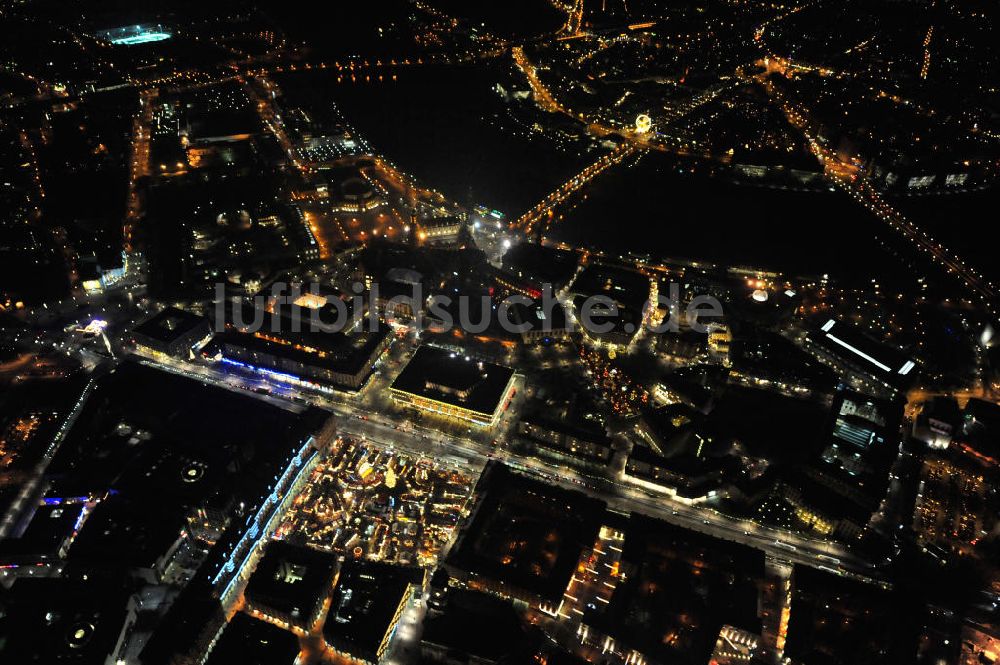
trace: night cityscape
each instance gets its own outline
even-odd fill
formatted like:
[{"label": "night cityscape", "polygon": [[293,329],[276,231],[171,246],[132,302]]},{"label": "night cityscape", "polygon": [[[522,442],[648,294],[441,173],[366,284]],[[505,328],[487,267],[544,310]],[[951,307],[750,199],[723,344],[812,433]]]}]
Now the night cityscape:
[{"label": "night cityscape", "polygon": [[1000,662],[1000,268],[993,228],[1000,193],[1000,4],[983,0],[380,0],[364,3],[15,0],[0,3],[0,665],[992,665]]}]

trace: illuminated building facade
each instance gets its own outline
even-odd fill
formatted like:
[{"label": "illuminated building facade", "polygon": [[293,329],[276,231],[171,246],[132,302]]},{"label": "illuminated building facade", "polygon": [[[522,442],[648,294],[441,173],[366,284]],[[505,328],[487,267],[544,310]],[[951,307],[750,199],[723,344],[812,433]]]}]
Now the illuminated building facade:
[{"label": "illuminated building facade", "polygon": [[635,446],[627,459],[624,470],[625,479],[641,487],[665,493],[685,503],[698,503],[715,497],[723,481],[725,466],[716,460],[699,458],[695,456],[681,456],[673,458],[665,458],[642,446]]},{"label": "illuminated building facade", "polygon": [[846,496],[850,489],[829,476],[810,469],[804,469],[794,477],[790,474],[775,486],[771,497],[759,507],[760,514],[767,518],[773,518],[762,513],[776,508],[769,503],[779,499],[791,512],[798,527],[808,529],[822,536],[830,536],[845,540],[856,540],[862,536],[874,509],[866,498],[855,491],[852,496]]},{"label": "illuminated building facade", "polygon": [[334,193],[330,198],[330,209],[335,212],[348,213],[363,213],[375,210],[387,204],[386,200],[378,190],[363,177],[351,177],[341,182]]},{"label": "illuminated building facade", "polygon": [[292,545],[282,541],[276,540],[269,543],[244,592],[248,610],[266,620],[292,630],[296,628],[307,632],[317,620],[328,590],[333,582],[336,566],[336,556],[313,549]]},{"label": "illuminated building facade", "polygon": [[415,593],[424,590],[426,572],[422,569],[359,561],[348,561],[341,568],[323,630],[324,640],[331,651],[344,657],[369,665],[377,665],[382,662],[403,611]]},{"label": "illuminated building facade", "polygon": [[209,356],[228,366],[261,374],[280,382],[326,392],[337,387],[350,390],[357,390],[364,386],[375,365],[392,340],[386,331],[349,335],[342,333],[319,334],[320,344],[305,344],[300,340],[292,341],[286,336],[262,332],[252,334],[229,330],[215,336],[207,351]]},{"label": "illuminated building facade", "polygon": [[82,258],[78,261],[78,269],[80,271],[81,285],[86,294],[99,294],[121,283],[127,273],[127,256],[122,252],[119,261],[113,257],[106,257],[105,262],[99,261],[97,256]]},{"label": "illuminated building facade", "polygon": [[212,336],[211,326],[206,318],[175,307],[168,307],[157,314],[138,325],[132,332],[132,338],[135,345],[147,353],[172,357],[189,358],[194,350],[205,344]]},{"label": "illuminated building facade", "polygon": [[457,238],[459,234],[464,226],[463,220],[456,216],[450,216],[446,217],[434,217],[421,220],[418,224],[421,239],[430,240],[441,240]]},{"label": "illuminated building facade", "polygon": [[927,444],[930,448],[941,450],[948,448],[953,438],[959,431],[961,420],[961,411],[957,401],[953,398],[937,397],[924,404],[913,424],[912,432],[914,437]]},{"label": "illuminated building facade", "polygon": [[409,362],[390,387],[391,396],[397,403],[481,427],[492,427],[498,424],[504,410],[515,391],[515,372],[509,368],[468,358],[439,348],[424,345],[418,348]]},{"label": "illuminated building facade", "polygon": [[237,612],[212,643],[205,665],[231,665],[235,663],[268,663],[268,665],[293,665],[296,661],[300,651],[298,639],[293,633],[252,617],[242,612]]},{"label": "illuminated building facade", "polygon": [[[388,329],[354,332],[311,330],[311,322],[283,309],[280,313],[256,312],[261,325],[243,328],[233,325],[223,332],[216,334],[204,352],[206,356],[232,368],[258,373],[279,382],[325,392],[335,389],[358,390],[364,386],[377,363],[392,341]],[[313,294],[304,294],[295,303],[302,308],[311,309],[310,299],[315,298]]]},{"label": "illuminated building facade", "polygon": [[710,349],[721,356],[728,358],[731,343],[733,338],[728,326],[721,324],[712,324],[709,326],[708,343]]},{"label": "illuminated building facade", "polygon": [[587,429],[581,426],[575,426],[563,420],[547,419],[534,417],[522,419],[518,424],[517,433],[519,438],[542,454],[560,459],[591,464],[603,467],[610,463],[613,451],[609,437],[601,430],[597,428]]},{"label": "illuminated building facade", "polygon": [[477,487],[477,498],[470,517],[443,566],[453,585],[490,593],[501,597],[515,599],[553,615],[558,611],[582,553],[596,541],[606,514],[606,503],[583,494],[546,484],[514,473],[506,466],[490,462]]}]

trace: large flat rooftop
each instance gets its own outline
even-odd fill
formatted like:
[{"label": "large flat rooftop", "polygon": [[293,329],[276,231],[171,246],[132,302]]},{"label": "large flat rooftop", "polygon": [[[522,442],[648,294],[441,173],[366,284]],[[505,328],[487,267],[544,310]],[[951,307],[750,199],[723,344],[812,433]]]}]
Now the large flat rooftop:
[{"label": "large flat rooftop", "polygon": [[899,350],[873,339],[846,323],[830,318],[817,330],[810,332],[808,339],[831,355],[859,368],[867,374],[874,376],[888,384],[897,387],[907,386],[915,377],[917,368],[916,363]]},{"label": "large flat rooftop", "polygon": [[263,609],[281,612],[297,624],[307,624],[331,587],[337,560],[334,555],[280,541],[272,541],[267,546],[264,555],[250,579],[244,594],[248,602]]},{"label": "large flat rooftop", "polygon": [[463,530],[447,562],[447,566],[475,578],[488,581],[495,590],[508,589],[511,594],[529,594],[541,599],[558,602],[568,585],[570,578],[583,550],[594,545],[605,511],[605,503],[580,493],[550,486],[515,473],[502,465],[490,465],[477,488],[479,497],[470,521]]},{"label": "large flat rooftop", "polygon": [[242,465],[242,483],[247,484],[246,472],[265,468],[283,459],[286,451],[320,428],[323,416],[317,412],[286,409],[247,395],[226,390],[195,379],[134,362],[125,362],[112,372],[98,380],[91,395],[47,470],[53,485],[50,495],[81,496],[90,492],[102,494],[117,484],[141,457],[159,451],[170,456],[187,455],[221,470],[232,464]]},{"label": "large flat rooftop", "polygon": [[573,293],[586,297],[599,296],[609,298],[617,303],[623,308],[641,310],[651,295],[651,285],[648,277],[634,270],[611,265],[590,264],[580,272],[572,286]]},{"label": "large flat rooftop", "polygon": [[174,307],[168,307],[141,323],[132,332],[142,338],[150,339],[161,344],[170,344],[201,327],[207,330],[207,320],[199,315]]},{"label": "large flat rooftop", "polygon": [[916,652],[919,629],[919,604],[905,601],[892,591],[803,566],[796,566],[794,571],[793,590],[785,653],[796,662],[827,665],[859,665],[912,662]]},{"label": "large flat rooftop", "polygon": [[549,284],[555,290],[572,279],[578,267],[578,258],[574,253],[534,243],[523,242],[512,246],[503,256],[503,268],[520,278],[531,281],[538,285]]},{"label": "large flat rooftop", "polygon": [[286,410],[250,396],[231,392],[197,380],[127,361],[100,379],[46,471],[49,499],[97,497],[100,501],[83,525],[70,551],[70,558],[104,565],[146,568],[167,552],[191,514],[200,510],[218,516],[213,523],[220,525],[236,504],[258,506],[271,492],[275,479],[325,421],[326,415],[314,410]]},{"label": "large flat rooftop", "polygon": [[634,514],[629,520],[620,565],[620,579],[609,603],[597,606],[585,614],[584,623],[606,635],[613,637],[618,645],[637,650],[653,661],[697,665],[708,663],[721,627],[726,624],[754,632],[761,631],[757,616],[758,585],[764,574],[764,555],[761,551]]},{"label": "large flat rooftop", "polygon": [[243,665],[293,665],[300,651],[298,638],[292,633],[238,611],[227,625],[208,656],[207,665],[232,665],[236,663]]},{"label": "large flat rooftop", "polygon": [[334,592],[330,608],[323,629],[324,638],[333,648],[356,657],[376,661],[378,656],[397,620],[401,606],[408,597],[410,585],[421,581],[423,573],[419,569],[362,561],[349,561],[342,566]]},{"label": "large flat rooftop", "polygon": [[480,414],[491,415],[500,407],[514,373],[513,369],[499,365],[468,358],[460,354],[425,345],[418,348],[410,360],[391,385],[392,390],[438,402],[457,408],[472,411]]},{"label": "large flat rooftop", "polygon": [[[219,354],[228,359],[234,348],[244,350],[259,360],[260,364],[273,371],[285,371],[288,363],[346,375],[361,375],[366,365],[372,364],[375,353],[387,343],[388,329],[346,332],[335,328],[342,323],[334,317],[323,316],[318,320],[321,325],[314,327],[310,311],[293,315],[287,311],[272,313],[248,308],[243,313],[243,321],[257,321],[259,325],[241,327],[233,326],[215,335],[207,352]],[[328,331],[321,326],[332,326]]]},{"label": "large flat rooftop", "polygon": [[11,589],[0,596],[0,662],[21,665],[63,663],[70,665],[87,665],[104,662],[113,649],[125,623],[129,591],[123,578],[92,575],[79,579],[39,579],[25,578],[17,580]]}]

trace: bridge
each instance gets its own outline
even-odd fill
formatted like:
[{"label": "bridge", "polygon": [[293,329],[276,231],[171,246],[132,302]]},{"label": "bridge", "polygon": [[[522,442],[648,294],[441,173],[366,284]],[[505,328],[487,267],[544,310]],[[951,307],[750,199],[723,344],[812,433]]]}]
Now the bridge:
[{"label": "bridge", "polygon": [[638,153],[640,149],[631,143],[623,143],[616,148],[588,166],[572,178],[568,180],[544,199],[526,212],[512,224],[512,227],[520,230],[529,235],[542,230],[538,226],[553,219],[555,208],[611,166],[618,164],[626,158]]}]

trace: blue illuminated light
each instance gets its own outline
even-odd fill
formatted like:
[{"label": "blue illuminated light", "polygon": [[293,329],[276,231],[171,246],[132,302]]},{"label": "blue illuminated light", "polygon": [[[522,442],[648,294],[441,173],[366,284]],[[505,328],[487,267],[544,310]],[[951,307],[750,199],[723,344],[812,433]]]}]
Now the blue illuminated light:
[{"label": "blue illuminated light", "polygon": [[111,40],[114,45],[134,45],[162,41],[169,39],[172,34],[164,32],[152,32]]},{"label": "blue illuminated light", "polygon": [[263,373],[283,381],[297,383],[309,383],[294,375],[279,372],[267,368],[255,366],[251,364],[231,359],[223,356],[220,360],[224,363],[243,368],[256,372]]},{"label": "blue illuminated light", "polygon": [[164,26],[157,24],[139,24],[131,26],[125,26],[101,31],[96,34],[97,37],[105,40],[114,45],[123,46],[130,46],[163,41],[169,39],[173,36]]},{"label": "blue illuminated light", "polygon": [[333,392],[331,388],[316,383],[291,374],[280,372],[265,367],[261,367],[223,356],[220,359],[223,363],[257,373],[263,374],[275,380],[285,383],[304,386],[316,390],[329,393]]},{"label": "blue illuminated light", "polygon": [[[212,584],[218,584],[224,574],[236,571],[225,587],[221,597],[226,595],[239,577],[239,572],[244,568],[255,548],[256,542],[251,545],[249,541],[256,541],[266,532],[267,524],[274,518],[275,514],[270,515],[267,520],[263,519],[266,511],[271,507],[279,507],[284,496],[281,487],[287,492],[297,483],[309,460],[313,459],[318,453],[314,450],[304,463],[302,459],[314,442],[314,437],[309,437],[305,444],[292,459],[276,483],[270,495],[265,500],[249,522],[250,525],[231,552],[226,562],[212,580]],[[244,549],[245,551],[239,565],[236,564],[236,559]],[[264,529],[260,528],[261,522],[265,523]]]},{"label": "blue illuminated light", "polygon": [[61,497],[55,498],[49,497],[42,500],[44,505],[49,506],[55,506],[65,504],[71,504],[84,503],[88,501],[89,497],[85,496],[79,497]]}]

